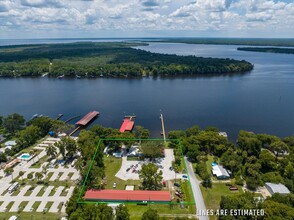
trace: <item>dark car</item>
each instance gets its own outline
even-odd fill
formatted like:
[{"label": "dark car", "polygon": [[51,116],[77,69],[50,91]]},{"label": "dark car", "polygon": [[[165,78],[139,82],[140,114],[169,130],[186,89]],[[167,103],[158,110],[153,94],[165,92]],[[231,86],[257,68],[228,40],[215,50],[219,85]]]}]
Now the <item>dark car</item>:
[{"label": "dark car", "polygon": [[180,187],[180,184],[178,183],[174,183],[174,186]]}]

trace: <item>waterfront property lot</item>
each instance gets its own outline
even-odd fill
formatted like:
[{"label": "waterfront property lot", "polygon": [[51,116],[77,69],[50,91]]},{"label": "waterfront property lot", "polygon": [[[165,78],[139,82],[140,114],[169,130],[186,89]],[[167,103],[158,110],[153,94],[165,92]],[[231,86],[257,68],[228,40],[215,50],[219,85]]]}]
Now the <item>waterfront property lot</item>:
[{"label": "waterfront property lot", "polygon": [[[140,176],[140,173],[142,166],[151,163],[155,164],[158,168],[157,173],[162,172],[162,181],[159,183],[163,186],[161,190],[168,191],[171,197],[171,201],[166,203],[170,205],[179,205],[180,203],[188,205],[194,204],[193,195],[188,175],[186,173],[185,164],[181,152],[181,146],[179,142],[174,148],[169,148],[169,141],[164,145],[161,140],[144,140],[144,143],[149,142],[155,142],[162,146],[160,158],[145,158],[142,154],[137,157],[131,157],[131,160],[128,159],[128,155],[133,144],[140,145],[140,140],[106,139],[101,139],[97,147],[96,153],[93,157],[93,159],[85,179],[78,199],[78,203],[86,203],[90,201],[84,201],[83,197],[86,191],[90,189],[100,189],[125,190],[127,186],[134,187],[134,190],[143,190],[143,180]],[[103,159],[105,170],[105,174],[104,178],[100,179],[96,182],[88,182],[88,176],[93,176],[91,168],[94,162],[100,160],[95,157],[102,155],[97,152],[103,152],[104,150]],[[175,157],[179,158],[182,169],[177,173],[173,168],[175,161]],[[101,147],[108,149],[112,146],[112,141],[116,142],[114,154],[110,151],[106,152],[105,149],[98,149]],[[143,201],[149,203],[157,203],[154,201]],[[91,201],[99,203],[99,200]],[[126,203],[130,203],[132,201],[125,201]],[[123,156],[120,157],[116,156],[119,154]],[[117,201],[112,201],[108,203],[115,202]]]}]

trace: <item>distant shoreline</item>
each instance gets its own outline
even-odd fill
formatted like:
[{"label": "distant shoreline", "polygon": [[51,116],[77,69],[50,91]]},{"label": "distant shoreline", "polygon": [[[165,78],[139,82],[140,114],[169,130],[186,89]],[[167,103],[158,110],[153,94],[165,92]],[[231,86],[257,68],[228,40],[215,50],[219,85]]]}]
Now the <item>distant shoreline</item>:
[{"label": "distant shoreline", "polygon": [[273,53],[290,54],[294,54],[294,47],[293,49],[291,48],[285,48],[269,47],[241,47],[237,48],[237,50],[242,51],[259,52],[269,53]]},{"label": "distant shoreline", "polygon": [[243,61],[226,58],[208,58],[192,56],[187,56],[153,53],[143,50],[133,48],[137,46],[146,46],[146,43],[136,42],[80,42],[78,43],[40,44],[33,44],[13,46],[4,46],[0,47],[0,77],[42,77],[46,76],[60,79],[69,77],[86,78],[95,78],[99,77],[116,78],[136,78],[152,76],[153,77],[180,76],[206,75],[215,74],[221,75],[225,74],[244,73],[252,70],[254,65],[244,60]]}]

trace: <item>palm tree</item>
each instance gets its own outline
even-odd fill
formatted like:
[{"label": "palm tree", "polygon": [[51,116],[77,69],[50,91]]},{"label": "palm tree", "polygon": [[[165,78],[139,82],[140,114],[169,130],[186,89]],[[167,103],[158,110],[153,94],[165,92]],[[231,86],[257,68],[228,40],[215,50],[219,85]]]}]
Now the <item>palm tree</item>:
[{"label": "palm tree", "polygon": [[46,151],[47,155],[48,155],[52,158],[56,157],[57,153],[56,147],[52,145],[49,145],[46,149]]},{"label": "palm tree", "polygon": [[42,178],[43,176],[44,175],[40,172],[37,172],[36,171],[35,176],[39,182]]},{"label": "palm tree", "polygon": [[13,175],[14,169],[10,167],[8,169],[7,167],[4,171],[5,174],[8,175],[12,175],[12,181],[13,179]]}]

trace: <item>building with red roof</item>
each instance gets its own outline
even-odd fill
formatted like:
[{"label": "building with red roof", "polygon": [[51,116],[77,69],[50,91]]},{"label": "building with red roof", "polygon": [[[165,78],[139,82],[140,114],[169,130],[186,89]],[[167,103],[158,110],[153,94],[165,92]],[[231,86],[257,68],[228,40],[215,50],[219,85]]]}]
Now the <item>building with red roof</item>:
[{"label": "building with red roof", "polygon": [[89,123],[96,117],[99,115],[99,112],[95,111],[91,111],[93,112],[90,112],[86,115],[80,120],[75,124],[78,126],[85,126]]},{"label": "building with red roof", "polygon": [[84,199],[87,200],[95,201],[108,202],[141,202],[145,201],[152,202],[170,202],[171,200],[171,195],[169,191],[153,191],[137,190],[133,191],[123,190],[87,190],[85,194]]}]

